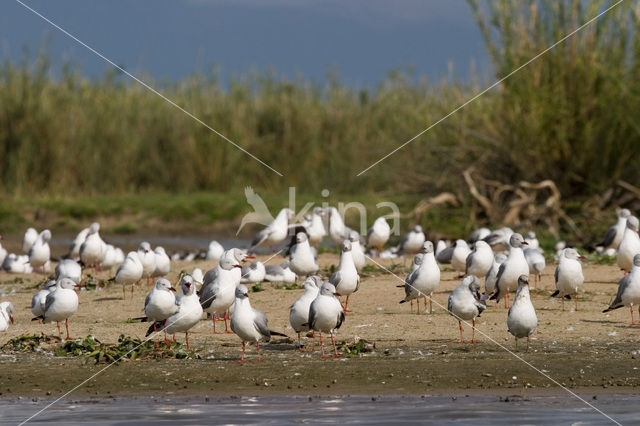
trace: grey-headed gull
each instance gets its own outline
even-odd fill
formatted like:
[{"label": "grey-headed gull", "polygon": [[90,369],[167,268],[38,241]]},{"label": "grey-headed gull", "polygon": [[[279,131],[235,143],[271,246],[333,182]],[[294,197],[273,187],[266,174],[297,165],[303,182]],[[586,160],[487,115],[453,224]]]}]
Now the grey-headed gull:
[{"label": "grey-headed gull", "polygon": [[242,340],[242,357],[239,363],[244,363],[245,355],[246,343],[256,343],[257,353],[258,357],[257,362],[260,362],[260,341],[269,342],[272,335],[286,336],[287,335],[269,330],[267,317],[264,312],[253,308],[250,304],[248,290],[245,285],[241,284],[235,288],[235,300],[233,312],[230,323],[232,331]]},{"label": "grey-headed gull", "polygon": [[264,281],[266,273],[266,268],[264,264],[260,261],[256,261],[248,265],[243,265],[241,271],[242,276],[240,283],[258,283]]},{"label": "grey-headed gull", "polygon": [[227,310],[233,305],[235,298],[235,289],[241,279],[236,277],[234,269],[240,270],[242,267],[238,262],[234,256],[223,256],[216,268],[216,273],[208,275],[214,277],[212,281],[208,281],[207,273],[199,293],[199,298],[202,308],[208,313],[212,314],[213,328],[213,332],[216,333],[216,317],[223,317],[225,324],[225,333],[231,333],[228,328],[228,321]]},{"label": "grey-headed gull", "polygon": [[517,288],[520,275],[529,275],[529,268],[524,255],[522,246],[527,244],[519,233],[513,233],[509,239],[510,249],[509,254],[505,262],[500,265],[496,279],[496,288],[494,293],[490,299],[499,302],[504,296],[505,300],[505,308],[509,308],[509,292]]},{"label": "grey-headed gull", "polygon": [[602,241],[597,245],[606,250],[612,248],[617,249],[622,240],[626,227],[627,219],[632,213],[627,209],[622,209],[618,212],[616,224],[612,226],[606,231]]},{"label": "grey-headed gull", "polygon": [[602,312],[606,312],[626,306],[630,306],[631,318],[631,325],[635,325],[633,314],[633,307],[638,305],[639,316],[640,314],[640,254],[634,255],[633,266],[630,273],[626,275],[619,281],[617,293],[615,298],[608,308]]},{"label": "grey-headed gull", "polygon": [[[180,284],[182,290],[182,294],[176,298],[175,302],[177,309],[175,313],[165,320],[156,322],[150,326],[146,333],[146,337],[158,330],[159,327],[167,333],[174,335],[175,342],[175,333],[184,331],[187,348],[189,350],[189,330],[198,323],[202,316],[203,311],[196,293],[196,286],[192,277],[187,274],[182,277]],[[165,343],[170,344],[170,342]]]},{"label": "grey-headed gull", "polygon": [[329,236],[333,239],[336,244],[340,244],[346,239],[348,239],[351,233],[352,229],[345,225],[342,217],[338,211],[335,207],[328,207],[328,220]]},{"label": "grey-headed gull", "polygon": [[483,239],[491,246],[493,250],[497,251],[509,249],[510,243],[510,239],[514,232],[511,228],[507,227],[503,227],[491,232],[492,233]]},{"label": "grey-headed gull", "polygon": [[460,333],[460,343],[464,343],[462,325],[462,321],[472,321],[472,336],[471,343],[475,343],[475,319],[487,308],[480,293],[481,285],[481,281],[474,275],[468,275],[463,280],[452,292],[448,299],[448,312],[458,320]]},{"label": "grey-headed gull", "polygon": [[451,264],[452,256],[455,249],[455,243],[451,245],[447,246],[447,243],[443,240],[438,240],[436,247],[436,260],[441,264]]},{"label": "grey-headed gull", "polygon": [[309,276],[315,274],[319,268],[315,261],[313,252],[309,244],[307,235],[303,232],[299,232],[296,236],[296,244],[291,248],[290,269],[299,276]]},{"label": "grey-headed gull", "polygon": [[45,283],[44,288],[40,290],[32,297],[31,310],[32,314],[36,317],[43,315],[45,307],[46,302],[46,298],[49,293],[55,289],[58,280],[50,280]]},{"label": "grey-headed gull", "polygon": [[488,296],[495,292],[495,285],[500,266],[507,258],[506,254],[501,253],[497,253],[494,257],[493,264],[491,268],[485,277],[485,292]]},{"label": "grey-headed gull", "polygon": [[485,277],[493,264],[494,256],[493,252],[489,244],[481,240],[479,240],[474,243],[473,250],[468,255],[466,261],[466,266],[465,275],[473,275],[477,277]]},{"label": "grey-headed gull", "polygon": [[348,312],[348,304],[350,295],[358,290],[360,282],[360,277],[355,266],[351,252],[351,244],[349,240],[346,240],[342,242],[341,251],[340,262],[336,271],[330,277],[329,282],[334,285],[338,293],[347,297],[343,306],[345,312]]},{"label": "grey-headed gull", "polygon": [[638,234],[638,227],[639,223],[637,218],[634,216],[629,216],[627,219],[626,227],[621,241],[618,247],[617,254],[617,262],[620,268],[627,272],[628,272],[632,269],[634,256],[640,252],[640,238]]},{"label": "grey-headed gull", "polygon": [[290,310],[289,320],[292,327],[297,334],[298,338],[298,347],[301,352],[302,350],[301,337],[301,332],[310,330],[309,325],[309,314],[310,306],[313,301],[317,297],[322,281],[319,276],[311,276],[303,283],[304,291],[302,295],[291,305]]},{"label": "grey-headed gull", "polygon": [[465,240],[459,239],[454,243],[454,249],[452,253],[451,262],[452,267],[461,275],[465,274],[467,263],[466,265],[468,255],[472,252]]},{"label": "grey-headed gull", "polygon": [[59,280],[63,278],[68,278],[75,282],[76,284],[80,284],[82,279],[82,269],[79,263],[72,259],[63,259],[56,265],[55,272],[55,279]]},{"label": "grey-headed gull", "polygon": [[17,255],[13,253],[9,253],[5,258],[2,264],[2,270],[12,273],[30,273],[34,270],[29,263],[29,257],[26,255]]},{"label": "grey-headed gull", "polygon": [[80,258],[86,267],[92,267],[96,269],[103,263],[106,250],[106,244],[101,238],[99,233],[100,227],[99,223],[95,222],[90,225],[88,233],[85,240],[80,246],[79,253]]},{"label": "grey-headed gull", "polygon": [[68,319],[77,312],[78,306],[78,296],[73,288],[80,287],[68,278],[64,278],[56,282],[55,290],[51,291],[46,297],[43,314],[32,319],[33,320],[42,320],[43,323],[56,322],[59,334],[61,334],[60,327],[60,322],[65,320],[66,334],[66,340],[72,340],[69,336]]},{"label": "grey-headed gull", "polygon": [[282,242],[287,236],[289,223],[294,217],[294,211],[288,208],[282,209],[271,223],[257,234],[251,244],[250,251],[261,245],[273,246]]},{"label": "grey-headed gull", "polygon": [[433,245],[430,241],[424,242],[420,253],[415,256],[414,262],[417,266],[407,277],[404,284],[405,294],[405,298],[399,303],[403,303],[417,299],[417,313],[420,314],[420,298],[423,298],[425,302],[425,311],[426,309],[426,297],[429,296],[430,304],[430,312],[433,312],[432,303],[432,295],[439,284],[440,280],[440,269],[435,259]]},{"label": "grey-headed gull", "polygon": [[140,243],[137,253],[143,268],[142,277],[147,279],[147,284],[150,284],[150,280],[154,271],[155,271],[156,257],[155,253],[151,249],[150,243],[144,241]]},{"label": "grey-headed gull", "polygon": [[580,255],[574,248],[566,248],[560,257],[558,266],[556,268],[554,277],[555,277],[556,292],[551,296],[555,298],[559,293],[562,300],[562,311],[564,311],[564,302],[565,296],[575,292],[575,310],[578,311],[578,290],[584,281],[584,277],[580,261],[587,258]]},{"label": "grey-headed gull", "polygon": [[49,262],[50,256],[50,249],[49,242],[51,239],[51,231],[45,228],[38,236],[36,240],[31,247],[29,251],[29,262],[36,272],[39,268],[42,273],[45,273],[45,265]]},{"label": "grey-headed gull", "polygon": [[[249,255],[244,251],[238,248],[233,248],[224,251],[221,257],[221,259],[225,258],[235,264],[239,265],[244,262],[248,259],[255,259],[255,256]],[[203,287],[211,284],[216,278],[219,269],[220,268],[216,267],[209,270],[204,274],[203,281]],[[240,268],[232,269],[232,274],[234,281],[236,285],[240,283],[242,273]]]},{"label": "grey-headed gull", "polygon": [[312,212],[304,222],[304,226],[307,232],[310,244],[316,246],[320,243],[327,234],[323,219],[326,214],[324,210],[320,207],[315,207]]},{"label": "grey-headed gull", "polygon": [[366,258],[360,240],[360,235],[355,231],[351,231],[349,236],[349,240],[351,243],[351,253],[357,270],[360,272],[366,263]]},{"label": "grey-headed gull", "polygon": [[224,252],[224,247],[217,241],[214,240],[209,243],[205,257],[205,260],[219,260],[222,256]]},{"label": "grey-headed gull", "polygon": [[171,261],[169,257],[166,253],[163,247],[159,246],[154,249],[155,263],[155,268],[151,276],[154,278],[163,277],[167,275],[171,269]]},{"label": "grey-headed gull", "polygon": [[416,225],[404,236],[400,244],[399,249],[399,254],[407,254],[413,256],[422,250],[425,239],[425,235],[421,226],[420,225]]},{"label": "grey-headed gull", "polygon": [[376,250],[378,255],[382,252],[386,243],[390,237],[391,232],[391,228],[387,222],[385,217],[380,217],[376,219],[371,227],[368,231],[367,242],[367,246],[368,246]]},{"label": "grey-headed gull", "polygon": [[191,275],[196,283],[202,285],[203,283],[204,278],[204,274],[202,270],[199,268],[197,267],[192,270]]},{"label": "grey-headed gull", "polygon": [[536,330],[538,322],[536,312],[530,298],[528,274],[518,277],[518,285],[513,305],[509,310],[507,321],[508,331],[515,337],[516,347],[517,350],[517,342],[519,338],[527,338],[527,351],[529,346],[529,336]]},{"label": "grey-headed gull", "polygon": [[292,283],[296,282],[297,276],[290,268],[290,264],[289,261],[285,261],[278,265],[265,265],[265,280],[271,282],[281,282]]},{"label": "grey-headed gull", "polygon": [[528,248],[533,249],[539,250],[540,247],[539,242],[534,231],[530,231],[526,234],[525,241],[526,243],[527,241]]},{"label": "grey-headed gull", "polygon": [[[543,253],[538,249],[528,247],[523,250],[523,252],[526,260],[529,267],[530,272],[534,274],[534,291],[537,291],[537,284],[540,279],[541,275],[544,270],[546,266],[546,260]],[[528,240],[526,244],[529,244]]]},{"label": "grey-headed gull", "polygon": [[35,228],[29,227],[25,232],[22,243],[22,251],[27,254],[28,254],[31,248],[37,239],[39,235]]},{"label": "grey-headed gull", "polygon": [[115,276],[115,282],[123,285],[123,301],[125,298],[125,289],[126,285],[131,285],[131,294],[133,298],[134,284],[142,279],[143,267],[137,252],[132,251],[127,254],[125,259],[118,269]]},{"label": "grey-headed gull", "polygon": [[340,355],[337,351],[334,334],[335,330],[340,328],[345,318],[344,311],[337,297],[339,294],[337,293],[334,285],[330,283],[324,283],[321,287],[319,293],[310,306],[309,315],[309,325],[312,330],[319,332],[320,341],[321,345],[322,357],[325,358],[324,346],[322,337],[322,333],[330,333],[331,338],[334,350],[334,357],[339,357]]},{"label": "grey-headed gull", "polygon": [[153,332],[157,331],[158,324],[163,324],[170,317],[179,311],[179,307],[176,303],[175,290],[169,281],[163,278],[159,278],[150,293],[146,296],[145,301],[144,309],[146,317],[142,318],[145,321],[149,321],[153,322]]},{"label": "grey-headed gull", "polygon": [[66,258],[76,259],[74,260],[80,260],[80,255],[79,251],[82,244],[85,240],[89,232],[90,228],[86,227],[79,232],[74,239],[69,248],[69,251]]},{"label": "grey-headed gull", "polygon": [[0,302],[0,332],[6,331],[9,327],[9,325],[14,323],[13,313],[14,315],[14,308],[12,303],[8,301]]},{"label": "grey-headed gull", "polygon": [[491,234],[491,230],[485,227],[480,227],[482,228],[475,229],[469,236],[467,240],[469,244],[472,244],[480,240],[482,240]]},{"label": "grey-headed gull", "polygon": [[99,265],[101,269],[106,270],[110,270],[124,259],[118,261],[118,253],[116,247],[110,244],[105,244],[105,248],[103,260]]}]

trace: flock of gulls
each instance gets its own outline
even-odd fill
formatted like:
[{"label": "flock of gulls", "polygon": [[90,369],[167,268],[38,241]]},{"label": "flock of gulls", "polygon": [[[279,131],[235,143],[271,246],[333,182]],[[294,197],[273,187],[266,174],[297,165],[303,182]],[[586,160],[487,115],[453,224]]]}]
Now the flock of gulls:
[{"label": "flock of gulls", "polygon": [[[242,359],[244,363],[246,343],[255,344],[260,361],[260,342],[268,342],[273,335],[285,335],[270,329],[265,313],[252,307],[247,284],[269,281],[291,283],[302,282],[303,292],[290,308],[290,323],[298,338],[298,349],[303,350],[302,335],[310,332],[319,334],[322,356],[325,357],[323,334],[331,336],[334,356],[339,356],[334,334],[348,316],[349,297],[360,288],[360,274],[367,261],[383,268],[374,258],[414,257],[412,271],[403,279],[388,271],[403,283],[404,295],[400,303],[416,304],[418,315],[422,299],[425,312],[429,298],[429,312],[433,312],[432,297],[440,283],[441,265],[448,264],[460,275],[461,283],[449,294],[447,310],[459,322],[460,340],[464,344],[463,324],[471,322],[472,334],[471,343],[475,342],[475,321],[488,308],[487,300],[495,300],[495,308],[501,300],[508,309],[507,329],[516,339],[528,339],[539,325],[529,291],[536,291],[539,278],[546,265],[546,258],[533,232],[526,233],[526,238],[507,227],[492,231],[486,228],[477,229],[466,239],[459,239],[451,244],[441,240],[433,244],[418,225],[411,229],[397,246],[386,248],[392,231],[384,216],[376,219],[365,238],[346,225],[336,207],[316,208],[299,223],[293,223],[294,211],[282,209],[272,223],[258,233],[249,248],[225,248],[213,240],[202,257],[218,261],[218,265],[205,273],[198,268],[180,275],[177,289],[165,278],[178,255],[169,256],[162,247],[152,248],[146,241],[125,256],[122,250],[107,243],[100,237],[100,224],[94,223],[79,233],[63,259],[52,259],[49,244],[52,236],[50,230],[39,232],[30,227],[25,233],[22,246],[23,254],[8,253],[0,244],[0,262],[5,273],[40,273],[49,277],[33,297],[31,308],[35,320],[45,323],[56,322],[59,334],[61,322],[66,326],[66,338],[69,339],[69,319],[78,309],[77,289],[83,286],[83,272],[89,269],[108,270],[118,266],[116,273],[110,280],[122,286],[124,300],[129,285],[133,296],[135,285],[146,279],[148,285],[155,281],[144,302],[145,316],[136,319],[150,323],[146,336],[163,332],[165,341],[170,344],[167,334],[184,333],[189,347],[189,331],[207,315],[212,321],[215,334],[217,322],[224,321],[226,333],[235,333],[242,342]],[[637,219],[627,209],[621,209],[616,224],[609,228],[597,249],[604,254],[617,257],[617,263],[624,272],[613,301],[603,312],[629,305],[634,326],[634,306],[640,306],[640,239]],[[581,260],[586,259],[577,250],[560,243],[556,245],[555,293],[563,302],[572,298],[578,311],[578,291],[584,281]],[[318,246],[327,237],[340,246],[340,263],[332,274],[322,277],[317,262]],[[257,247],[283,245],[269,260],[283,252],[287,260],[278,265],[266,265],[252,255]],[[5,331],[13,321],[14,307],[9,300],[0,302],[0,331]],[[188,254],[186,260],[197,258],[198,254]],[[530,274],[535,278],[532,288],[529,281]]]}]

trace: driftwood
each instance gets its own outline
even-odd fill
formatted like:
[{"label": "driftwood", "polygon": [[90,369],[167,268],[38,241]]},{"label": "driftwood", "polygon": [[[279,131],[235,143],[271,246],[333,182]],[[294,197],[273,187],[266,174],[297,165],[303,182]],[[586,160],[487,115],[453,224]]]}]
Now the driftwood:
[{"label": "driftwood", "polygon": [[420,201],[412,211],[408,213],[400,216],[406,218],[412,218],[415,220],[417,219],[425,212],[437,205],[448,203],[456,207],[460,205],[458,200],[455,195],[449,192],[443,192],[439,194],[426,200]]}]

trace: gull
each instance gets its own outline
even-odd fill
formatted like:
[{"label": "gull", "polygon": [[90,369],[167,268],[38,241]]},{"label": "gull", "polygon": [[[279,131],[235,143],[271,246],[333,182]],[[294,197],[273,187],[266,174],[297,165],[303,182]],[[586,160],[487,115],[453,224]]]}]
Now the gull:
[{"label": "gull", "polygon": [[626,275],[619,281],[617,293],[615,298],[608,308],[602,312],[606,312],[626,306],[630,306],[631,318],[631,326],[635,325],[633,314],[633,309],[634,305],[638,305],[638,310],[640,315],[640,254],[634,255],[633,266],[630,273]]},{"label": "gull", "polygon": [[315,207],[312,212],[308,217],[304,224],[311,245],[316,246],[327,236],[327,232],[323,222],[323,217],[326,216],[325,210],[319,207]]},{"label": "gull", "polygon": [[[242,249],[235,248],[224,251],[221,260],[226,259],[235,264],[239,265],[249,259],[255,259],[254,256],[246,254]],[[220,269],[218,264],[218,266],[209,270],[205,273],[202,282],[204,282],[200,290],[201,294],[203,290],[207,292],[206,287],[210,286],[215,280]],[[232,269],[231,273],[234,280],[235,285],[239,284],[242,276],[240,267],[236,269]]]},{"label": "gull", "polygon": [[537,250],[540,248],[539,242],[534,231],[529,231],[526,236],[525,241],[528,245],[528,249],[529,248]]},{"label": "gull", "polygon": [[520,275],[529,275],[529,268],[523,253],[522,244],[526,245],[521,234],[515,233],[510,236],[509,243],[511,248],[508,257],[500,266],[496,280],[496,289],[490,300],[496,300],[496,304],[505,296],[505,308],[509,308],[509,292],[517,287]]},{"label": "gull", "polygon": [[9,325],[14,323],[13,313],[14,315],[14,308],[12,303],[8,301],[0,302],[0,332],[6,331],[9,327]]},{"label": "gull", "polygon": [[86,227],[79,232],[74,239],[70,246],[69,251],[67,255],[67,258],[78,260],[80,259],[80,248],[82,244],[85,240],[89,232],[90,228]]},{"label": "gull", "polygon": [[479,240],[474,243],[474,248],[468,255],[466,259],[466,264],[465,275],[473,275],[477,277],[485,277],[493,264],[494,256],[493,252],[489,244],[481,240]]},{"label": "gull", "polygon": [[241,283],[257,283],[261,282],[265,280],[266,270],[265,265],[260,261],[256,261],[251,264],[242,266],[241,271]]},{"label": "gull", "polygon": [[352,229],[351,229],[345,225],[343,219],[338,211],[335,207],[329,207],[328,221],[329,235],[334,241],[336,244],[340,244],[346,239],[348,239],[351,233]]},{"label": "gull", "polygon": [[349,240],[351,243],[351,251],[355,266],[358,271],[362,270],[366,263],[366,258],[360,242],[360,235],[355,231],[351,231],[349,236]]},{"label": "gull", "polygon": [[293,219],[294,215],[294,211],[288,208],[283,208],[278,214],[271,224],[259,232],[254,239],[249,250],[250,252],[258,246],[262,244],[272,246],[280,243],[287,237],[289,221]]},{"label": "gull", "polygon": [[205,260],[219,260],[224,252],[224,247],[218,242],[214,240],[209,243],[205,258]]},{"label": "gull", "polygon": [[109,270],[115,266],[116,264],[120,263],[124,260],[124,256],[120,261],[118,251],[114,246],[110,244],[106,244],[105,247],[104,256],[102,261],[99,267],[104,270]]},{"label": "gull", "polygon": [[334,351],[334,357],[339,357],[340,355],[337,351],[334,334],[335,330],[340,328],[345,318],[345,314],[340,302],[336,296],[341,296],[336,291],[335,286],[330,283],[324,283],[321,287],[319,293],[310,306],[309,313],[309,327],[313,330],[319,332],[322,353],[322,357],[325,358],[324,346],[322,337],[322,333],[330,333]]},{"label": "gull", "polygon": [[41,272],[45,274],[45,265],[49,262],[50,256],[50,248],[48,243],[51,239],[51,231],[45,228],[39,235],[29,250],[28,256],[30,265],[36,270],[40,268]]},{"label": "gull", "polygon": [[239,284],[240,278],[236,279],[233,269],[237,267],[238,271],[242,268],[234,256],[223,256],[215,269],[217,271],[212,281],[208,281],[207,274],[205,274],[204,283],[200,290],[199,298],[202,308],[208,313],[212,314],[213,327],[216,334],[216,317],[223,316],[225,324],[225,333],[231,333],[228,328],[227,318],[227,311],[234,302],[236,286]]},{"label": "gull", "polygon": [[495,289],[495,284],[499,270],[500,266],[507,258],[506,254],[501,253],[497,253],[494,257],[493,264],[491,268],[488,272],[485,278],[485,293],[489,295],[494,293]]},{"label": "gull", "polygon": [[274,282],[283,282],[292,283],[296,282],[297,276],[289,267],[289,261],[285,261],[278,265],[265,265],[265,281]]},{"label": "gull", "polygon": [[[8,254],[7,250],[3,247],[1,243],[0,244],[0,263],[1,265],[4,261],[4,260]],[[0,235],[0,242],[3,238],[2,235],[1,237]]]},{"label": "gull", "polygon": [[34,228],[30,227],[26,230],[26,231],[23,238],[22,245],[22,250],[23,252],[28,254],[31,248],[37,239],[39,235],[39,234]]},{"label": "gull", "polygon": [[[526,260],[529,267],[530,272],[534,272],[534,291],[537,291],[537,285],[541,275],[544,270],[546,266],[546,260],[543,253],[539,249],[527,247],[523,251]],[[529,245],[529,241],[525,240]]]},{"label": "gull", "polygon": [[291,248],[290,269],[299,276],[309,276],[314,274],[318,271],[319,267],[315,262],[314,256],[308,241],[307,235],[300,231],[296,236],[296,244]]},{"label": "gull", "polygon": [[332,275],[328,281],[335,287],[337,292],[341,295],[346,296],[344,307],[345,314],[348,311],[348,303],[350,295],[358,290],[360,282],[360,277],[357,271],[351,252],[351,245],[350,241],[346,240],[342,243],[340,262],[336,271]]},{"label": "gull", "polygon": [[441,264],[451,264],[452,256],[455,249],[455,243],[449,246],[448,247],[446,242],[442,240],[438,240],[436,247],[436,260]]},{"label": "gull", "polygon": [[159,246],[154,249],[155,263],[155,269],[151,275],[153,278],[164,277],[170,272],[171,268],[171,261],[169,257],[166,253],[163,247]]},{"label": "gull", "polygon": [[100,224],[94,221],[89,228],[89,231],[84,241],[81,245],[79,251],[80,258],[86,267],[92,267],[95,269],[103,262],[106,250],[106,244],[99,235]]},{"label": "gull", "polygon": [[256,343],[258,357],[257,362],[261,362],[260,355],[260,341],[269,342],[272,335],[287,337],[286,335],[281,333],[270,330],[268,326],[268,321],[265,313],[259,310],[252,308],[249,299],[248,290],[246,286],[239,284],[235,290],[235,300],[233,313],[231,317],[231,329],[242,341],[242,357],[239,363],[244,363],[246,345],[247,341]]},{"label": "gull", "polygon": [[5,258],[2,264],[2,269],[8,272],[13,273],[29,273],[33,272],[33,269],[29,263],[29,257],[26,255],[21,255],[19,256],[13,253],[9,253]]},{"label": "gull", "polygon": [[123,301],[125,298],[125,286],[131,283],[131,293],[133,298],[134,284],[142,278],[143,267],[137,252],[131,250],[127,255],[124,261],[120,266],[117,271],[114,279],[116,283],[123,285]]},{"label": "gull", "polygon": [[560,258],[554,274],[557,291],[550,296],[554,297],[560,294],[562,302],[562,311],[564,311],[564,303],[565,295],[575,291],[575,310],[578,311],[578,307],[577,303],[578,297],[578,288],[584,283],[584,278],[582,270],[582,266],[579,260],[583,260],[587,258],[580,255],[574,248],[565,248]]},{"label": "gull", "polygon": [[[184,332],[186,341],[187,349],[189,349],[189,330],[198,323],[202,316],[203,311],[196,293],[196,286],[194,280],[190,275],[186,274],[182,278],[180,283],[182,294],[176,298],[175,304],[176,308],[175,313],[163,321],[154,322],[148,329],[145,337],[156,331],[160,326],[167,333],[174,335],[175,342],[175,333],[180,332]],[[170,342],[165,343],[170,344]]]},{"label": "gull", "polygon": [[375,248],[378,254],[383,250],[384,246],[390,237],[391,229],[385,218],[386,217],[378,217],[374,222],[371,228],[369,229],[367,239],[367,246]]},{"label": "gull", "polygon": [[298,347],[300,351],[302,351],[301,336],[301,332],[310,330],[309,325],[309,314],[310,306],[317,296],[319,291],[319,288],[322,284],[322,279],[318,276],[311,276],[303,283],[304,291],[302,295],[290,306],[290,311],[289,320],[292,327],[297,334],[298,338]]},{"label": "gull", "polygon": [[459,239],[454,243],[454,249],[452,253],[451,262],[452,267],[460,274],[464,274],[466,270],[467,262],[467,257],[472,252],[465,240]]},{"label": "gull", "polygon": [[413,229],[404,236],[400,244],[399,249],[399,253],[405,254],[414,255],[421,251],[426,238],[422,228],[420,225],[415,225]]},{"label": "gull", "polygon": [[629,216],[627,219],[626,227],[621,241],[617,250],[617,262],[620,268],[624,270],[626,274],[632,269],[634,256],[640,252],[640,238],[638,234],[638,219],[634,216]]},{"label": "gull", "polygon": [[76,284],[80,284],[82,279],[82,269],[79,263],[72,259],[62,259],[58,264],[55,269],[55,279],[59,280],[63,278],[68,278],[72,280]]},{"label": "gull", "polygon": [[510,243],[510,239],[514,232],[511,228],[507,227],[503,227],[494,231],[483,239],[486,242],[491,246],[493,250],[505,250],[509,248]]},{"label": "gull", "polygon": [[509,310],[507,321],[508,330],[515,338],[516,350],[517,348],[517,342],[519,338],[527,337],[527,351],[529,346],[529,336],[536,330],[538,321],[534,306],[531,301],[529,290],[528,274],[519,275],[518,281],[518,285],[513,305]]},{"label": "gull", "polygon": [[475,343],[475,319],[486,309],[486,305],[482,299],[480,292],[481,286],[480,280],[474,275],[467,275],[459,285],[453,290],[448,299],[448,312],[458,320],[460,333],[460,343],[464,343],[462,325],[462,321],[472,321],[472,338],[471,343]]},{"label": "gull", "polygon": [[482,240],[491,234],[491,232],[488,228],[484,227],[482,227],[473,231],[469,236],[467,240],[469,244],[472,244],[480,240]]},{"label": "gull", "polygon": [[46,298],[49,293],[55,289],[57,281],[55,280],[48,280],[45,284],[44,288],[40,290],[32,297],[31,310],[32,314],[36,317],[43,315],[45,307],[46,302]]},{"label": "gull", "polygon": [[137,253],[143,268],[142,278],[147,278],[147,284],[150,284],[150,279],[155,269],[156,258],[155,254],[151,249],[150,243],[144,241],[140,243]]},{"label": "gull", "polygon": [[191,275],[196,283],[203,284],[204,276],[204,275],[201,269],[196,267],[192,270]]},{"label": "gull", "polygon": [[[144,309],[146,317],[140,319],[144,322],[149,321],[153,322],[153,332],[157,331],[158,323],[162,324],[166,327],[166,320],[180,310],[176,304],[175,290],[169,281],[163,278],[159,278],[150,293],[146,296],[145,301]],[[165,343],[170,344],[167,339],[165,334]]]},{"label": "gull", "polygon": [[66,331],[66,340],[72,340],[69,336],[68,319],[77,312],[78,306],[78,297],[73,288],[80,287],[71,280],[67,278],[63,278],[56,283],[55,289],[46,296],[44,309],[42,314],[31,320],[42,320],[43,323],[56,322],[59,334],[61,334],[60,327],[60,321],[65,321]]},{"label": "gull", "polygon": [[421,252],[414,257],[414,265],[417,265],[405,280],[404,288],[405,290],[405,298],[399,303],[403,303],[417,299],[417,313],[420,314],[420,297],[424,298],[425,306],[426,311],[426,296],[429,295],[430,305],[430,312],[433,313],[432,302],[432,295],[439,284],[440,280],[440,269],[435,259],[433,245],[430,241],[425,241],[423,245]]},{"label": "gull", "polygon": [[601,247],[605,250],[612,248],[617,249],[622,240],[626,227],[627,219],[631,214],[628,209],[621,209],[618,213],[618,218],[616,224],[612,226],[606,231],[603,239],[597,246]]}]

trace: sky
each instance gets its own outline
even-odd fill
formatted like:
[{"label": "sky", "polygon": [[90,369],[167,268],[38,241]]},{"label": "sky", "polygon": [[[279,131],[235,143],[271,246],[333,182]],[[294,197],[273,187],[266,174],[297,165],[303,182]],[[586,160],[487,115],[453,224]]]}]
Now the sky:
[{"label": "sky", "polygon": [[[373,88],[393,70],[409,71],[417,78],[425,77],[435,82],[449,76],[452,68],[459,79],[468,79],[473,61],[483,77],[488,77],[489,63],[482,39],[465,0],[165,0],[55,0],[20,0],[130,72],[137,75],[149,75],[158,80],[179,80],[197,71],[204,72],[214,67],[225,84],[233,78],[243,78],[253,72],[271,70],[280,78],[292,79],[301,78],[324,84],[329,74],[337,75],[342,83],[354,88]],[[21,61],[26,47],[34,55],[46,45],[56,67],[68,60],[76,64],[85,75],[92,77],[103,75],[111,66],[14,0],[3,0],[0,4],[0,58]]]}]

